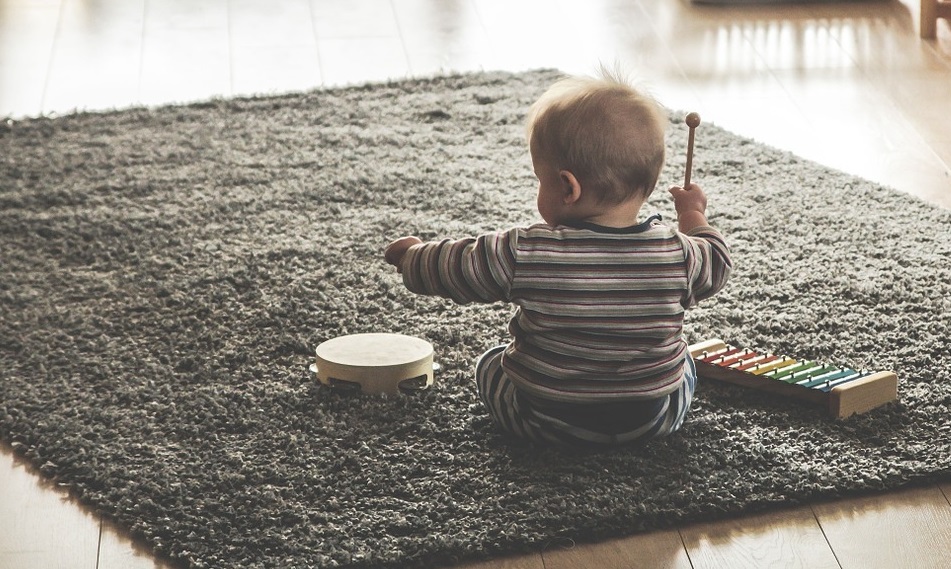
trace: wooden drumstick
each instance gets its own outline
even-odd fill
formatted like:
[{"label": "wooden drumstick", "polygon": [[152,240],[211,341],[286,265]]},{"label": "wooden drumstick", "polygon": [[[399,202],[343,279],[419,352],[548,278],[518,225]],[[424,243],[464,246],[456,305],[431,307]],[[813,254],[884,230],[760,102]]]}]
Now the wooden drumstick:
[{"label": "wooden drumstick", "polygon": [[699,114],[695,112],[689,112],[684,119],[689,129],[685,172],[684,189],[690,184],[692,165],[694,143],[695,131],[696,127],[700,124],[701,120]]}]

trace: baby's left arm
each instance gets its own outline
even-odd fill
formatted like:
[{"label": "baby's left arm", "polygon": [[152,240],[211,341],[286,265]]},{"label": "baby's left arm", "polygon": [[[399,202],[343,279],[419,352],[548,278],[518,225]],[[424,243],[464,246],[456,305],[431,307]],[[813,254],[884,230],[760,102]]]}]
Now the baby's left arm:
[{"label": "baby's left arm", "polygon": [[708,225],[693,228],[688,235],[679,234],[684,244],[685,256],[687,264],[688,291],[684,301],[684,306],[689,307],[704,299],[712,296],[724,287],[732,271],[732,261],[729,248],[720,232]]}]

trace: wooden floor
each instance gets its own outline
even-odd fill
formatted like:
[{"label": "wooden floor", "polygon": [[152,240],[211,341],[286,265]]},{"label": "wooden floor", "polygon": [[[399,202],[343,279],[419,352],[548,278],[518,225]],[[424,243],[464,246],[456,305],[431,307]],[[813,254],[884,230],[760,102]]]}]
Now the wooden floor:
[{"label": "wooden floor", "polygon": [[[208,97],[284,91],[452,71],[555,67],[572,72],[589,72],[601,61],[620,64],[639,73],[660,99],[671,108],[697,111],[708,121],[822,163],[887,185],[951,209],[951,28],[940,20],[937,40],[920,41],[917,29],[919,7],[913,0],[885,0],[775,5],[702,6],[675,0],[0,0],[0,118],[194,100]],[[543,553],[466,566],[473,568],[767,567],[918,568],[951,566],[951,484],[905,490],[886,495],[814,505],[711,524],[700,524],[593,545],[554,545]],[[138,548],[117,529],[76,505],[0,446],[0,569],[170,567]],[[717,188],[706,187],[712,201]]]}]

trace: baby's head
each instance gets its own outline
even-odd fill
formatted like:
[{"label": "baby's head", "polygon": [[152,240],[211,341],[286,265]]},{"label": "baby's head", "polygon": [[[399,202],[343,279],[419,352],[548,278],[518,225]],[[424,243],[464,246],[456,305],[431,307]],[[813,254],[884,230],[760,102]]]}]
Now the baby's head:
[{"label": "baby's head", "polygon": [[666,113],[653,98],[630,85],[619,76],[602,67],[599,77],[571,77],[560,80],[547,90],[530,109],[527,122],[527,135],[532,158],[539,158],[559,170],[569,170],[581,183],[582,187],[598,196],[598,202],[607,207],[634,198],[644,201],[652,193],[664,164]]}]

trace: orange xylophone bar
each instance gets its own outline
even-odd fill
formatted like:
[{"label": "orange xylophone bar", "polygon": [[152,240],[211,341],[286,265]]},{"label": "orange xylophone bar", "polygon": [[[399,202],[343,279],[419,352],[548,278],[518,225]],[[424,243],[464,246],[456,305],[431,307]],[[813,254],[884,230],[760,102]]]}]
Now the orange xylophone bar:
[{"label": "orange xylophone bar", "polygon": [[695,361],[699,377],[718,380],[790,397],[813,404],[825,406],[830,416],[837,418],[844,418],[856,413],[863,413],[897,399],[897,375],[889,371],[872,372],[806,360],[797,360],[789,357],[762,353],[729,345],[718,339],[712,339],[692,345],[688,348]]}]

